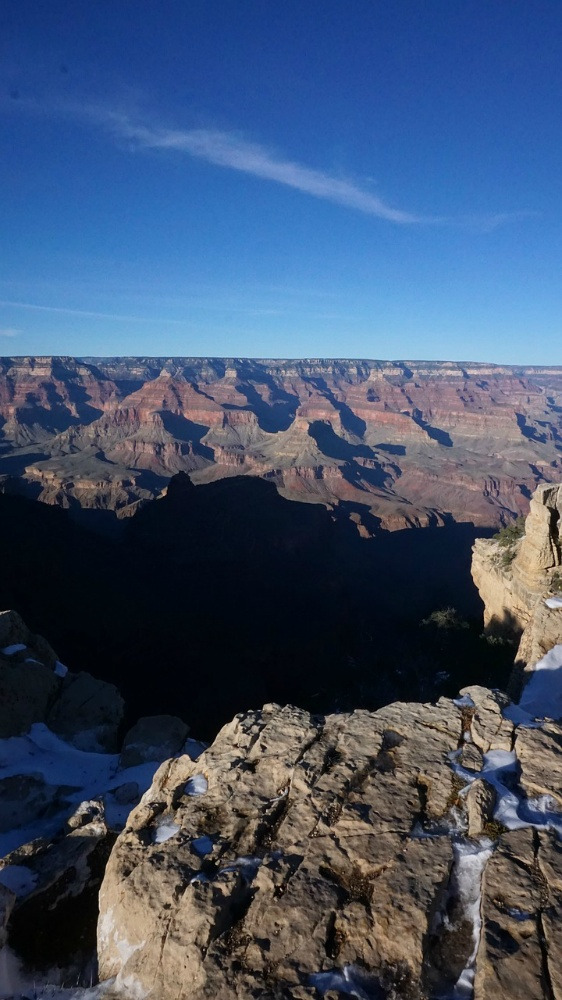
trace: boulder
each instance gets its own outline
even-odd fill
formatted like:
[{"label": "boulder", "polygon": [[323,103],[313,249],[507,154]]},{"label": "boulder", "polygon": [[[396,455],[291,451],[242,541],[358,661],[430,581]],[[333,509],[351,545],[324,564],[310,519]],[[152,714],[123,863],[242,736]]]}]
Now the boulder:
[{"label": "boulder", "polygon": [[461,694],[472,701],[474,707],[466,710],[467,725],[473,742],[484,754],[494,749],[511,750],[514,727],[512,723],[503,717],[502,711],[509,703],[509,699],[499,691],[492,691],[480,686],[475,685],[461,689]]},{"label": "boulder", "polygon": [[38,663],[13,662],[11,658],[0,656],[0,738],[14,736],[27,732],[34,722],[44,721],[59,691],[60,681],[51,668]]},{"label": "boulder", "polygon": [[[456,790],[447,754],[456,750],[461,734],[460,711],[443,698],[437,706],[396,704],[379,711],[316,718],[297,708],[272,706],[237,716],[195,763],[187,755],[164,762],[112,851],[100,894],[98,953],[101,978],[117,977],[115,991],[162,1000],[269,997],[316,998],[323,984],[343,982],[345,976],[374,995],[418,996],[425,973],[427,936],[431,917],[447,886],[452,862],[451,839],[416,833],[427,824],[448,824]],[[456,957],[462,966],[471,945],[467,940]]]},{"label": "boulder", "polygon": [[29,630],[17,612],[9,610],[0,612],[0,738],[18,735],[27,731],[32,723],[44,720],[59,690],[60,680],[55,671],[57,661],[56,654],[42,637],[35,635]]},{"label": "boulder", "polygon": [[65,788],[47,784],[40,775],[25,774],[0,777],[0,833],[26,826],[28,823],[39,821],[42,817],[52,815],[65,808],[68,804],[65,799]]},{"label": "boulder", "polygon": [[95,957],[95,927],[97,915],[97,897],[107,858],[115,838],[107,829],[101,803],[96,801],[81,804],[67,823],[66,832],[50,841],[38,840],[13,851],[0,861],[0,881],[6,880],[14,887],[15,895],[7,928],[7,942],[25,968],[32,970],[49,970],[53,967],[77,973]]},{"label": "boulder", "polygon": [[539,728],[519,727],[517,733],[515,748],[521,767],[520,783],[529,798],[549,794],[556,802],[555,809],[562,810],[562,725],[548,721]]},{"label": "boulder", "polygon": [[[531,501],[523,537],[513,544],[510,551],[513,558],[505,560],[506,550],[497,539],[478,539],[473,548],[472,575],[484,604],[484,622],[486,629],[493,631],[503,630],[520,635],[517,661],[521,667],[531,668],[555,645],[562,642],[562,606],[549,607],[545,601],[559,592],[562,583],[562,536],[560,527],[562,514],[562,485],[543,485],[536,490]],[[521,673],[515,674],[511,685],[515,696],[526,678]]]},{"label": "boulder", "polygon": [[59,694],[46,719],[47,724],[55,733],[72,742],[81,749],[116,751],[118,744],[118,735],[124,712],[124,702],[115,685],[97,679],[84,671],[77,674],[68,674],[64,677]]},{"label": "boulder", "polygon": [[562,485],[540,485],[533,495],[525,525],[525,534],[516,559],[517,574],[530,589],[541,589],[546,572],[561,564],[560,537],[560,517],[562,513]]},{"label": "boulder", "polygon": [[142,718],[129,730],[124,738],[120,761],[120,767],[125,768],[149,761],[163,761],[179,753],[184,744],[189,732],[189,727],[178,717],[167,715],[159,715]]},{"label": "boulder", "polygon": [[31,632],[16,611],[12,610],[0,611],[0,654],[8,647],[22,645],[26,647],[26,651],[19,651],[15,654],[18,659],[34,658],[53,670],[57,662],[57,656],[47,641],[42,637]]},{"label": "boulder", "polygon": [[491,786],[481,779],[477,779],[471,783],[465,796],[465,801],[468,823],[467,832],[469,837],[475,838],[487,833],[493,816],[493,810],[495,802],[495,794]]},{"label": "boulder", "polygon": [[0,949],[4,948],[7,938],[7,929],[10,916],[16,900],[16,894],[0,883]]}]

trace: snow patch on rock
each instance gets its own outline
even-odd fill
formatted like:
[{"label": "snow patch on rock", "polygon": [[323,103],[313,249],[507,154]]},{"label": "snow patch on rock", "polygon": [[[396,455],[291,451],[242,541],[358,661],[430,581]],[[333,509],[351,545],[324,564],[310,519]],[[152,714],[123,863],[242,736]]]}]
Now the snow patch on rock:
[{"label": "snow patch on rock", "polygon": [[206,778],[203,774],[196,774],[188,780],[185,786],[185,794],[189,796],[197,796],[205,794],[208,789],[208,782]]}]

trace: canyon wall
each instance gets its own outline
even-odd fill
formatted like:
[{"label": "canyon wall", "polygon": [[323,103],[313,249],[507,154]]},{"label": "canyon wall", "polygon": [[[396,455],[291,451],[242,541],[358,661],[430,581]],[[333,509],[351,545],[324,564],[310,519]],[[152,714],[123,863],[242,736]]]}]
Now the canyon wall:
[{"label": "canyon wall", "polygon": [[562,558],[560,520],[562,513],[562,485],[547,485],[537,488],[530,503],[530,510],[520,534],[504,530],[497,539],[477,539],[473,550],[472,575],[484,604],[484,625],[490,632],[515,629],[522,632],[517,658],[520,663],[531,668],[555,645],[562,642]]},{"label": "canyon wall", "polygon": [[562,369],[437,362],[159,358],[21,358],[0,358],[0,490],[19,491],[53,505],[113,510],[121,517],[134,513],[139,504],[160,494],[173,474],[186,471],[195,483],[241,474],[268,478],[290,499],[324,504],[353,519],[361,532],[466,520],[480,526],[498,526],[527,510],[529,495],[539,482],[562,479]]}]

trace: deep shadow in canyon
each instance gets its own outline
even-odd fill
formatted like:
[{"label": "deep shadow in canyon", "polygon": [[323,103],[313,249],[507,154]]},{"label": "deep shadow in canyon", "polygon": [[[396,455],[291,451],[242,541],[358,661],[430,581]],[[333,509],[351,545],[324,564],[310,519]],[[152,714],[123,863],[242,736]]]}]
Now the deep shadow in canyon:
[{"label": "deep shadow in canyon", "polygon": [[[0,608],[16,608],[32,629],[46,636],[71,670],[85,669],[117,685],[126,699],[130,718],[167,711],[189,722],[193,735],[209,739],[234,713],[272,701],[297,704],[319,713],[363,707],[373,709],[394,700],[432,700],[472,682],[505,687],[513,659],[513,646],[492,645],[482,638],[481,604],[470,577],[470,554],[476,531],[470,523],[381,534],[364,541],[347,518],[338,519],[323,506],[290,502],[279,496],[273,484],[257,478],[237,477],[194,488],[185,473],[172,478],[167,497],[149,503],[111,535],[90,530],[65,511],[16,496],[0,495],[2,570],[0,574]],[[441,628],[419,623],[437,609],[453,605],[468,627]]]}]

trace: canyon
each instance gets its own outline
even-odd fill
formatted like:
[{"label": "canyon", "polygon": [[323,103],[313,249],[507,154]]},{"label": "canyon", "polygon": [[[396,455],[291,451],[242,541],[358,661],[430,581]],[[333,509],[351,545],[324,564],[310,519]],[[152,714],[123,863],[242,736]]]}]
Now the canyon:
[{"label": "canyon", "polygon": [[0,607],[17,608],[0,616],[0,997],[60,1000],[315,1000],[353,997],[368,1000],[561,999],[562,669],[562,370],[397,362],[16,358],[0,361],[0,522],[3,532]]},{"label": "canyon", "polygon": [[496,527],[527,511],[530,494],[540,482],[557,482],[562,476],[562,367],[513,367],[473,363],[175,358],[117,358],[17,357],[0,359],[0,488],[79,512],[112,512],[123,519],[164,491],[171,476],[184,471],[196,485],[238,475],[266,478],[287,499],[326,505],[334,517],[350,519],[364,537],[383,530],[466,521],[481,527]]},{"label": "canyon", "polygon": [[562,485],[538,488],[524,526],[475,544],[472,571],[483,596],[486,634],[495,641],[517,621],[521,638],[508,694],[477,683],[462,687],[457,696],[324,714],[272,703],[238,712],[207,745],[196,741],[178,717],[143,718],[124,733],[122,699],[114,686],[65,669],[50,646],[13,612],[0,613],[0,684],[11,709],[0,714],[0,795],[4,804],[3,856],[0,867],[0,996],[65,1000],[248,1000],[341,1000],[425,1000],[429,998],[558,1000],[562,995],[561,939],[562,893],[562,612],[561,543]]}]

